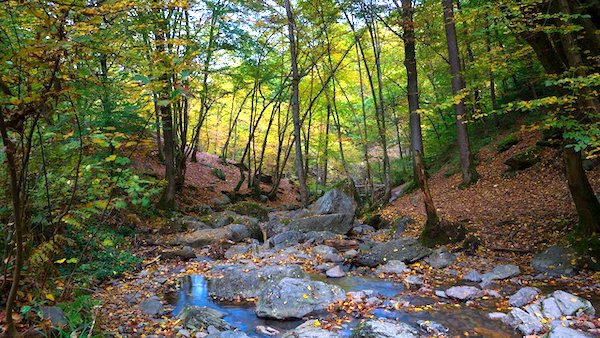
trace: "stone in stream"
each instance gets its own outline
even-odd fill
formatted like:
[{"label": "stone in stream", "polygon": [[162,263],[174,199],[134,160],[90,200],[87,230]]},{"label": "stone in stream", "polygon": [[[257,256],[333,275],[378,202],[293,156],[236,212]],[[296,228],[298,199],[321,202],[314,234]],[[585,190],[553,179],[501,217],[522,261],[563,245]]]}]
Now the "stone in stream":
[{"label": "stone in stream", "polygon": [[280,338],[341,338],[341,335],[335,332],[326,330],[321,328],[320,324],[314,320],[311,320],[304,323],[297,327],[293,330],[287,332]]},{"label": "stone in stream", "polygon": [[223,276],[220,278],[213,278],[208,281],[208,292],[211,297],[222,299],[250,298],[257,297],[260,293],[262,288],[267,288],[272,284],[278,283],[282,279],[286,277],[303,278],[307,276],[298,265],[280,266],[269,266],[258,268],[254,266],[238,265],[228,265],[224,266],[215,266],[212,271]]},{"label": "stone in stream", "polygon": [[557,325],[552,328],[550,332],[545,336],[548,338],[592,338],[592,335],[587,334],[561,325]]},{"label": "stone in stream", "polygon": [[472,286],[453,286],[445,291],[446,295],[451,298],[457,299],[463,301],[469,300],[481,297],[484,294],[482,290],[476,287]]},{"label": "stone in stream", "polygon": [[374,267],[392,260],[398,260],[404,262],[413,262],[427,256],[431,253],[431,249],[424,247],[414,238],[409,238],[405,238],[377,244],[372,247],[369,251],[361,253],[356,259],[356,262],[360,265],[371,267]]},{"label": "stone in stream", "polygon": [[188,245],[192,247],[202,247],[215,242],[226,240],[237,242],[247,239],[262,239],[262,233],[258,225],[234,224],[230,224],[222,228],[197,230],[191,233],[182,234],[175,239],[174,243],[181,245]]},{"label": "stone in stream", "polygon": [[151,296],[145,300],[140,303],[139,306],[140,310],[145,314],[152,316],[159,316],[163,314],[163,308],[162,304],[160,300],[161,299],[156,296]]},{"label": "stone in stream", "polygon": [[405,323],[392,320],[390,319],[382,318],[380,319],[373,319],[360,323],[353,331],[352,338],[418,338],[419,334],[418,330]]},{"label": "stone in stream", "polygon": [[524,335],[531,335],[539,332],[543,329],[543,325],[541,319],[519,308],[515,308],[509,312],[506,317],[502,318],[502,322],[508,325],[517,329]]},{"label": "stone in stream", "polygon": [[401,274],[406,272],[410,272],[410,269],[408,269],[405,263],[399,260],[390,260],[384,265],[380,266],[375,270],[376,274],[384,273],[397,274]]},{"label": "stone in stream", "polygon": [[509,298],[509,305],[513,307],[519,307],[527,304],[534,300],[541,292],[538,288],[532,287],[523,287],[514,294]]},{"label": "stone in stream", "polygon": [[520,274],[520,270],[518,266],[510,264],[505,265],[499,265],[495,267],[492,271],[486,273],[481,276],[482,280],[481,285],[482,287],[486,288],[490,285],[492,281],[497,280],[501,280],[516,276]]},{"label": "stone in stream", "polygon": [[313,247],[311,251],[313,255],[322,257],[329,254],[337,254],[337,250],[335,248],[324,245],[318,245],[314,247]]},{"label": "stone in stream", "polygon": [[250,338],[245,332],[228,330],[229,331],[220,332],[216,333],[212,333],[204,337],[205,338]]},{"label": "stone in stream", "polygon": [[570,316],[575,315],[579,313],[583,313],[589,315],[595,315],[595,310],[593,306],[590,301],[566,292],[559,290],[549,295],[547,298],[553,298],[561,311],[562,315],[566,316]]},{"label": "stone in stream", "polygon": [[472,270],[471,269],[463,278],[464,280],[472,282],[481,282],[482,278],[482,276],[479,272]]},{"label": "stone in stream", "polygon": [[418,324],[420,328],[429,333],[439,336],[445,336],[449,329],[438,323],[434,321],[426,320],[421,320],[417,321],[417,325]]},{"label": "stone in stream", "polygon": [[338,265],[336,265],[336,266],[326,271],[326,276],[330,278],[340,278],[346,276],[346,274],[342,268]]},{"label": "stone in stream", "polygon": [[556,246],[552,246],[534,257],[531,264],[534,269],[546,275],[555,277],[575,275],[577,271],[572,262],[577,258],[573,250],[564,247]]},{"label": "stone in stream", "polygon": [[277,250],[291,246],[295,245],[304,240],[306,236],[302,232],[296,231],[286,231],[271,237],[268,241],[268,245],[273,248]]},{"label": "stone in stream", "polygon": [[224,321],[225,314],[212,308],[187,305],[178,316],[183,326],[191,330],[195,330],[206,329],[212,326],[219,331],[233,330],[233,327]]},{"label": "stone in stream", "polygon": [[456,254],[448,252],[447,248],[443,247],[442,248],[434,250],[431,254],[427,259],[428,263],[434,268],[438,269],[448,267],[456,261]]},{"label": "stone in stream", "polygon": [[345,299],[345,291],[339,287],[316,281],[312,281],[307,279],[289,278],[282,278],[278,283],[263,289],[256,304],[256,312],[257,316],[265,318],[284,319],[301,318],[309,314],[325,310],[329,304],[339,300]]}]

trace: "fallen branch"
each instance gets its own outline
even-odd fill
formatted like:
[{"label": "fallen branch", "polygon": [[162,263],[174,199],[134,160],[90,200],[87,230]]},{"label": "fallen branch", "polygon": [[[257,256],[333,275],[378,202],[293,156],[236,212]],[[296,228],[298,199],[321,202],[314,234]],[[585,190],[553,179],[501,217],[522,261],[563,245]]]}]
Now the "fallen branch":
[{"label": "fallen branch", "polygon": [[531,249],[510,248],[502,247],[490,247],[491,250],[496,251],[508,252],[525,253],[530,253]]}]

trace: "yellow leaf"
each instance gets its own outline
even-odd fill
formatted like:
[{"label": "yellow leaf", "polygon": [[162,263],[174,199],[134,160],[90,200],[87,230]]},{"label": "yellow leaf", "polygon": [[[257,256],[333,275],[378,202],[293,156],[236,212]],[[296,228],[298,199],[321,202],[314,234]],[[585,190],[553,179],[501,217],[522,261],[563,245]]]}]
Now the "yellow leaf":
[{"label": "yellow leaf", "polygon": [[66,258],[64,258],[62,259],[56,260],[55,263],[60,264],[64,263],[66,260]]},{"label": "yellow leaf", "polygon": [[320,327],[321,325],[320,321],[318,319],[314,321],[314,326],[316,327]]},{"label": "yellow leaf", "polygon": [[114,155],[111,155],[105,158],[106,163],[107,162],[111,162],[116,160],[117,156],[118,155],[112,154]]},{"label": "yellow leaf", "polygon": [[303,298],[306,299],[310,298],[309,297],[307,294],[303,294]]},{"label": "yellow leaf", "polygon": [[53,294],[49,293],[47,295],[46,293],[46,298],[51,301],[55,301],[55,296]]}]

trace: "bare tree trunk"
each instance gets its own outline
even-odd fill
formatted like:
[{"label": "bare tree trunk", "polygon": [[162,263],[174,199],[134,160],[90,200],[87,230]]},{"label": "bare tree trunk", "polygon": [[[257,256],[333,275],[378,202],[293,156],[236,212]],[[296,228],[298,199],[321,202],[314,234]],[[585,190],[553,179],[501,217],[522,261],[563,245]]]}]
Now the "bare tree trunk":
[{"label": "bare tree trunk", "polygon": [[288,28],[290,48],[292,74],[292,78],[291,82],[292,86],[292,97],[291,101],[293,118],[295,141],[295,162],[296,170],[299,182],[299,189],[301,202],[304,207],[308,204],[308,195],[306,183],[306,176],[304,171],[302,155],[301,126],[299,114],[300,114],[299,99],[299,85],[300,77],[298,67],[295,32],[295,22],[291,7],[290,0],[284,0],[288,24]]},{"label": "bare tree trunk", "polygon": [[427,218],[423,234],[431,233],[432,229],[438,229],[440,224],[429,188],[427,175],[423,158],[423,143],[420,116],[418,112],[419,108],[419,99],[418,76],[416,62],[414,25],[413,18],[414,8],[411,0],[402,0],[403,26],[403,35],[405,54],[405,59],[404,63],[407,73],[407,95],[409,107],[410,119],[411,141],[411,147],[414,160],[416,177],[424,197],[424,201]]},{"label": "bare tree trunk", "polygon": [[[465,104],[461,98],[460,102],[454,105],[455,115],[456,119],[455,123],[457,132],[457,139],[459,147],[462,175],[462,185],[467,186],[474,183],[479,179],[479,175],[476,170],[472,158],[467,129],[465,124],[466,116]],[[452,92],[454,96],[461,95],[465,87],[463,79],[461,74],[459,53],[454,18],[453,5],[452,0],[442,0],[444,12],[445,28],[452,80]]]}]

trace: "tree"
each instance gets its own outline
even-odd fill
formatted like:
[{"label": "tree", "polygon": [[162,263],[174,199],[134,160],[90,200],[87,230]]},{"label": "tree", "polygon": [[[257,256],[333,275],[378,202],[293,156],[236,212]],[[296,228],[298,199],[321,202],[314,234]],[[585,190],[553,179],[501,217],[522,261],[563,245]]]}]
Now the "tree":
[{"label": "tree", "polygon": [[448,52],[448,57],[452,78],[452,93],[457,100],[454,104],[455,116],[455,123],[461,164],[462,178],[462,184],[466,186],[475,183],[479,178],[471,153],[467,129],[465,124],[466,122],[466,112],[464,103],[462,97],[465,86],[461,73],[460,61],[456,30],[454,20],[453,0],[442,0],[444,15],[444,21]]}]

